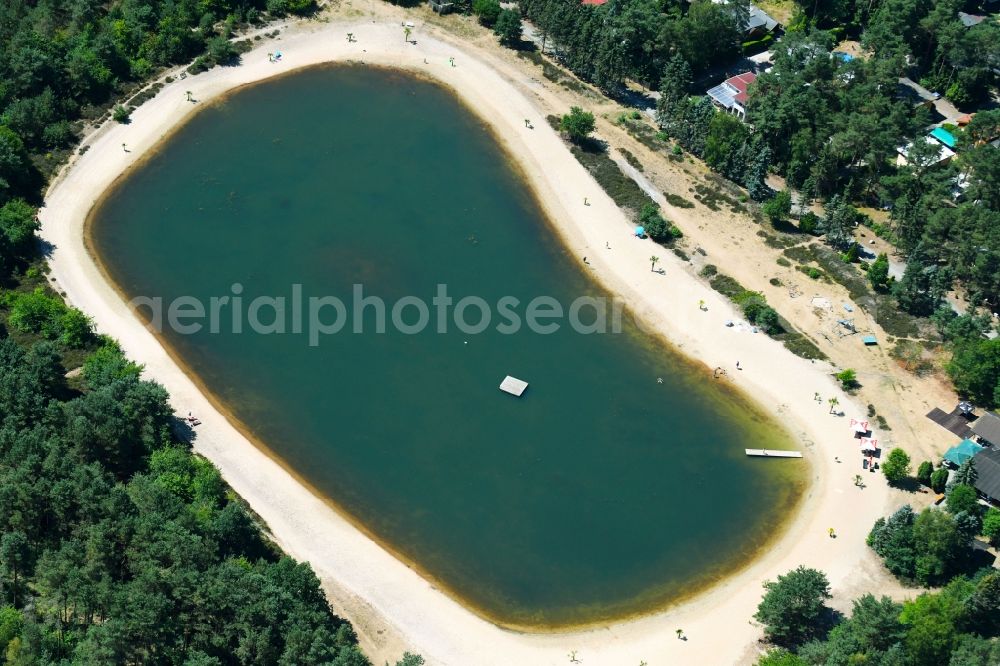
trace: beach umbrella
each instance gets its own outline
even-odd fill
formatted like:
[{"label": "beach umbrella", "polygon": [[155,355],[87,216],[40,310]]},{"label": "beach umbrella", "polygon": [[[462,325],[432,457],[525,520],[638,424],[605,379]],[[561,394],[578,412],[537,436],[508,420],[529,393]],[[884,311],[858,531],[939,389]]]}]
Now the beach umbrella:
[{"label": "beach umbrella", "polygon": [[643,226],[637,226],[635,229],[635,234],[637,237],[641,237],[645,235],[645,230]]},{"label": "beach umbrella", "polygon": [[863,437],[860,441],[860,446],[863,451],[874,451],[878,449],[877,442],[879,440],[873,438]]}]

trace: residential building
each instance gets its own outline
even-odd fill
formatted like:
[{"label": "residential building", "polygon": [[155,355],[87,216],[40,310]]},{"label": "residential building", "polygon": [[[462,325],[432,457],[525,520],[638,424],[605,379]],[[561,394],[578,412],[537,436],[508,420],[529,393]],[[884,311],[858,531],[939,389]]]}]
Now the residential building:
[{"label": "residential building", "polygon": [[773,33],[780,25],[778,21],[756,6],[751,4],[749,10],[748,20],[744,30],[744,41],[758,40],[769,34]]},{"label": "residential building", "polygon": [[991,502],[995,504],[1000,503],[1000,450],[994,449],[984,449],[973,458],[973,464],[977,473],[977,477],[974,484],[977,490]]},{"label": "residential building", "polygon": [[746,72],[726,79],[723,83],[708,90],[707,94],[717,106],[742,118],[746,115],[746,103],[748,99],[747,89],[757,78],[753,72]]},{"label": "residential building", "polygon": [[[762,39],[766,35],[772,33],[780,27],[780,23],[756,5],[750,4],[747,20],[745,25],[742,40],[749,41]],[[722,5],[729,4],[729,0],[712,0],[712,3]],[[588,0],[583,0],[586,5]]]},{"label": "residential building", "polygon": [[965,12],[958,12],[958,18],[966,28],[971,28],[985,20],[985,16],[969,14]]},{"label": "residential building", "polygon": [[982,416],[973,423],[970,428],[975,435],[979,437],[982,442],[990,446],[1000,447],[1000,416],[992,412],[985,412]]},{"label": "residential building", "polygon": [[[935,157],[931,159],[930,163],[924,166],[930,166],[948,163],[955,155],[955,151],[942,144],[929,136],[925,136],[922,140],[936,148],[937,150]],[[914,144],[910,143],[897,149],[897,166],[906,166],[909,162],[909,152]]]},{"label": "residential building", "polygon": [[432,10],[440,14],[448,14],[456,9],[455,3],[450,0],[428,0],[428,4]]}]

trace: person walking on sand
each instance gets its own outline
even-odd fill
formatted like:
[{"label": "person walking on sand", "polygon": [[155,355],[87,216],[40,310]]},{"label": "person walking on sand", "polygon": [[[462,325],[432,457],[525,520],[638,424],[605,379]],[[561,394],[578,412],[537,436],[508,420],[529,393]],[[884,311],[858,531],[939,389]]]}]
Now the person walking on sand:
[{"label": "person walking on sand", "polygon": [[830,538],[836,538],[834,527],[833,529],[832,527],[828,529],[828,533]]},{"label": "person walking on sand", "polygon": [[606,249],[610,249],[610,245],[609,242],[606,241]]},{"label": "person walking on sand", "polygon": [[738,370],[742,370],[740,363],[740,361],[737,361],[736,363],[736,367]]},{"label": "person walking on sand", "polygon": [[454,57],[450,57],[449,60],[451,67],[455,67],[455,59]]},{"label": "person walking on sand", "polygon": [[584,205],[586,206],[590,206],[589,201],[587,197],[584,197]]}]

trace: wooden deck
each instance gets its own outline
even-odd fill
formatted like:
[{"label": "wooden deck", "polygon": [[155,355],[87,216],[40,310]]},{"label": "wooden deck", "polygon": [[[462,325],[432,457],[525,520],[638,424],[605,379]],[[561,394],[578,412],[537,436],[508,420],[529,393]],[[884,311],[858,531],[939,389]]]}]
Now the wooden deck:
[{"label": "wooden deck", "polygon": [[528,386],[528,383],[524,381],[507,375],[498,388],[503,391],[515,396],[520,397],[524,392]]},{"label": "wooden deck", "polygon": [[973,432],[969,426],[970,420],[962,414],[958,407],[950,413],[945,412],[938,408],[934,408],[925,416],[960,438],[967,439],[973,435]]},{"label": "wooden deck", "polygon": [[802,458],[802,453],[798,451],[784,450],[751,449],[750,449],[745,449],[746,455],[749,456],[768,457],[787,458]]}]

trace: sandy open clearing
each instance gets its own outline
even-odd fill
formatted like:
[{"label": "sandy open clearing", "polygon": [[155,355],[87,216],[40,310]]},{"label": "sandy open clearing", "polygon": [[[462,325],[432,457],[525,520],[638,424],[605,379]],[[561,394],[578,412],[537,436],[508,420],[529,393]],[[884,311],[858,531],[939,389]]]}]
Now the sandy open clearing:
[{"label": "sandy open clearing", "polygon": [[[631,237],[629,222],[550,130],[534,99],[523,92],[530,82],[488,64],[472,50],[458,47],[437,31],[415,27],[416,45],[404,43],[398,15],[389,7],[375,20],[295,26],[243,56],[243,64],[173,82],[133,113],[131,125],[107,124],[88,140],[89,149],[72,164],[50,191],[42,213],[42,237],[53,246],[52,275],[71,303],[93,316],[100,331],[119,339],[128,354],[146,365],[147,376],[165,384],[179,412],[193,411],[202,421],[194,448],[217,464],[230,484],[267,523],[277,540],[291,555],[310,562],[344,615],[354,622],[374,663],[397,658],[404,647],[424,654],[429,662],[462,666],[485,664],[565,664],[572,649],[585,664],[728,664],[750,660],[761,630],[750,622],[765,580],[802,564],[825,570],[836,592],[856,594],[879,572],[863,540],[873,521],[887,510],[891,497],[881,475],[865,474],[866,489],[853,486],[860,462],[845,419],[834,417],[813,395],[837,396],[847,417],[864,415],[864,409],[836,388],[826,364],[803,361],[763,335],[724,326],[726,319],[739,319],[729,303],[691,275],[667,249]],[[811,461],[814,479],[799,516],[776,547],[740,573],[692,601],[648,617],[593,630],[534,636],[502,630],[469,612],[367,538],[259,450],[220,414],[142,325],[107,282],[84,247],[82,229],[87,214],[100,194],[166,134],[202,105],[236,87],[316,63],[346,60],[399,67],[424,73],[454,88],[497,132],[537,190],[547,212],[576,256],[587,256],[594,275],[686,353],[712,368],[718,366],[789,428]],[[663,274],[650,272],[649,256],[660,256]],[[281,63],[268,62],[268,51],[282,50]],[[294,122],[294,100],[289,100],[288,122]],[[682,628],[689,640],[677,640],[675,629]],[[185,91],[191,91],[198,104],[187,103]],[[532,119],[535,129],[525,128],[524,118]],[[839,538],[827,536],[833,526]]]}]

